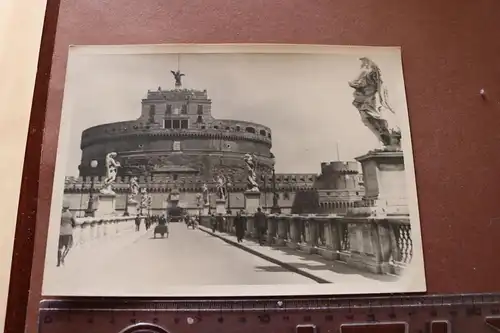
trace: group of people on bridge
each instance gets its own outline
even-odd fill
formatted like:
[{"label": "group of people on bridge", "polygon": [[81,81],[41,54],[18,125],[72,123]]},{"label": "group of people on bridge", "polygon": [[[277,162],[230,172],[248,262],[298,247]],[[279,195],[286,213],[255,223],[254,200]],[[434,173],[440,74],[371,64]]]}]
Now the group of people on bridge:
[{"label": "group of people on bridge", "polygon": [[[267,231],[267,215],[263,212],[261,208],[259,207],[254,215],[255,230],[257,231],[257,238],[260,246],[264,245],[264,237]],[[242,242],[245,236],[247,229],[247,215],[242,208],[236,215],[233,222],[238,243]],[[210,223],[213,234],[217,231],[222,232],[227,216],[220,213],[218,214],[212,213],[210,216]]]}]

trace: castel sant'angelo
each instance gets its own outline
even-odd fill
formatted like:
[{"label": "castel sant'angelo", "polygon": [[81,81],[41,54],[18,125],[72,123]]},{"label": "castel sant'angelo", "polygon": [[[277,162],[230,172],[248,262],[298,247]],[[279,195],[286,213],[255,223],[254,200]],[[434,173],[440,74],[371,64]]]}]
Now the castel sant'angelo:
[{"label": "castel sant'angelo", "polygon": [[[141,111],[139,119],[98,125],[84,130],[81,139],[82,154],[78,178],[67,177],[65,184],[65,198],[71,202],[72,210],[86,210],[90,189],[99,187],[106,173],[105,155],[114,151],[121,165],[114,187],[117,194],[116,208],[118,212],[125,209],[130,177],[138,177],[140,188],[146,188],[152,197],[152,209],[155,214],[160,213],[166,208],[174,193],[178,204],[190,211],[199,209],[199,197],[205,184],[213,194],[216,186],[216,177],[222,175],[227,181],[226,189],[228,193],[227,207],[232,213],[244,207],[243,195],[246,185],[245,154],[252,154],[256,161],[256,168],[261,196],[261,207],[268,211],[277,206],[282,213],[341,213],[361,199],[364,193],[357,162],[346,162],[338,161],[321,163],[321,172],[308,174],[282,174],[274,172],[274,161],[280,157],[272,153],[272,130],[264,125],[237,119],[216,119],[212,112],[212,103],[207,90],[187,89],[181,85],[181,72],[172,72],[176,78],[174,89],[149,90],[141,103]],[[211,207],[215,202],[215,195],[210,195]]]}]

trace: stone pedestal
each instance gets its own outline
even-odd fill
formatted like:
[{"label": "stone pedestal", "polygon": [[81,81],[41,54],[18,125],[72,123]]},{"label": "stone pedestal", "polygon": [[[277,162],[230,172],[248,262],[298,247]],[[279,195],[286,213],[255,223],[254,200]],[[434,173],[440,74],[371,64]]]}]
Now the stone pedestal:
[{"label": "stone pedestal", "polygon": [[217,199],[216,202],[216,212],[217,216],[219,214],[225,215],[226,213],[226,200],[224,199]]},{"label": "stone pedestal", "polygon": [[305,242],[300,244],[300,250],[309,254],[315,254],[317,249],[318,230],[319,224],[318,226],[318,222],[313,219],[307,219],[304,221],[305,225]]},{"label": "stone pedestal", "polygon": [[300,228],[300,218],[295,218],[295,217],[290,220],[290,238],[287,242],[286,245],[290,248],[294,249],[298,249],[300,246],[301,239]]},{"label": "stone pedestal", "polygon": [[97,209],[95,212],[95,217],[101,217],[112,216],[116,214],[115,209],[115,205],[116,195],[114,194],[104,194],[100,193],[99,196],[99,201]]},{"label": "stone pedestal", "polygon": [[135,201],[129,201],[127,204],[127,208],[128,216],[133,216],[137,215],[138,211],[137,206],[138,208],[138,203]]},{"label": "stone pedestal", "polygon": [[246,224],[245,235],[247,237],[254,237],[255,233],[256,233],[255,228],[255,226],[253,214],[247,216]]},{"label": "stone pedestal", "polygon": [[340,243],[339,226],[338,224],[334,222],[333,217],[327,220],[323,225],[325,241],[327,246],[323,248],[318,248],[318,253],[323,257],[330,260],[339,260],[339,247]]},{"label": "stone pedestal", "polygon": [[247,214],[252,215],[256,213],[258,208],[260,207],[260,200],[261,196],[260,192],[246,191],[245,193],[244,191],[245,205],[245,210]]},{"label": "stone pedestal", "polygon": [[203,208],[202,213],[203,216],[207,216],[209,215],[210,205],[208,204],[204,204]]},{"label": "stone pedestal", "polygon": [[376,215],[382,217],[388,215],[401,215],[408,214],[406,183],[406,177],[403,153],[402,151],[373,151],[355,159],[362,164],[363,178],[365,189],[365,198],[370,204],[372,215]]}]

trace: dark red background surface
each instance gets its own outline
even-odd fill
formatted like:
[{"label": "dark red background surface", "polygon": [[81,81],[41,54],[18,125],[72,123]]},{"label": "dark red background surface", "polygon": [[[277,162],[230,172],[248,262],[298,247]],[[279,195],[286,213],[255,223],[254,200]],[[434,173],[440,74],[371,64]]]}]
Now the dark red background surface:
[{"label": "dark red background surface", "polygon": [[[402,46],[405,78],[411,125],[420,208],[423,242],[429,293],[490,292],[500,290],[500,263],[497,256],[500,251],[500,55],[500,2],[496,0],[381,0],[377,1],[355,0],[350,1],[330,0],[174,0],[66,0],[61,3],[54,52],[51,47],[60,0],[48,0],[49,5],[35,92],[17,230],[7,324],[8,332],[22,331],[29,286],[31,290],[27,315],[29,333],[37,331],[35,323],[40,294],[51,194],[68,44],[223,43],[275,43]],[[479,91],[483,88],[486,92],[486,99],[481,98]],[[48,99],[46,95],[49,72],[50,80]],[[43,137],[43,152],[39,154]],[[36,252],[31,260],[33,245]]]}]

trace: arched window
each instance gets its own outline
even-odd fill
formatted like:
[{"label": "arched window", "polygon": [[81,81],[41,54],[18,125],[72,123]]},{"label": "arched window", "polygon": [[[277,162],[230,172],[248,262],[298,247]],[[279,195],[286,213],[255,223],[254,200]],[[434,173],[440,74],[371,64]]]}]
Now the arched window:
[{"label": "arched window", "polygon": [[260,130],[260,135],[265,136],[266,136],[266,131],[264,130]]},{"label": "arched window", "polygon": [[255,128],[251,127],[246,127],[246,132],[255,134]]}]

